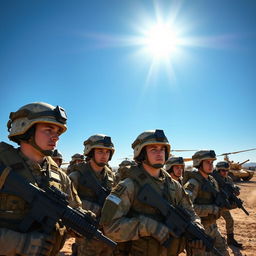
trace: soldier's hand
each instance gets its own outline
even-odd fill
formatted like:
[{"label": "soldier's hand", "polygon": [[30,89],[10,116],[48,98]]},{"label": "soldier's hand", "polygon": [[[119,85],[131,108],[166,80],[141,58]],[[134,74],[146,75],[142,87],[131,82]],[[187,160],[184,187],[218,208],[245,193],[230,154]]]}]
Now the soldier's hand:
[{"label": "soldier's hand", "polygon": [[169,229],[164,225],[150,218],[144,216],[140,216],[140,229],[139,227],[140,236],[151,236],[157,240],[162,244],[169,238]]},{"label": "soldier's hand", "polygon": [[201,240],[192,240],[188,242],[189,247],[196,249],[203,250],[204,250],[206,249],[204,243],[203,245],[203,241]]}]

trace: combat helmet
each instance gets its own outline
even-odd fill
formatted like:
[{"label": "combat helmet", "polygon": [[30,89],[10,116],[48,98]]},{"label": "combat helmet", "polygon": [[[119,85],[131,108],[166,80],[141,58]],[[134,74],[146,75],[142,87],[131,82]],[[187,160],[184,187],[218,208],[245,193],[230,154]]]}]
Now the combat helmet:
[{"label": "combat helmet", "polygon": [[56,162],[59,167],[62,165],[63,159],[63,158],[62,154],[57,150],[59,149],[55,149],[52,154],[52,157],[55,162]]},{"label": "combat helmet", "polygon": [[203,160],[216,160],[216,155],[214,150],[199,150],[201,151],[197,151],[192,157],[193,161],[193,167],[198,168],[199,168],[200,165]]},{"label": "combat helmet", "polygon": [[20,139],[24,139],[22,137],[31,127],[37,123],[48,123],[56,125],[61,128],[61,133],[65,132],[67,128],[66,125],[67,117],[64,109],[59,106],[55,107],[49,104],[41,102],[34,103],[28,104],[22,107],[16,112],[11,112],[9,118],[7,125],[9,133],[9,139],[15,142],[19,143]]},{"label": "combat helmet", "polygon": [[84,142],[84,154],[85,156],[89,156],[89,155],[92,150],[92,149],[97,148],[109,149],[111,153],[110,152],[110,157],[109,161],[110,161],[115,151],[114,146],[111,140],[111,137],[103,134],[95,134],[97,135],[93,135],[86,140]]},{"label": "combat helmet", "polygon": [[216,164],[216,169],[219,170],[229,170],[230,166],[228,162],[226,161],[221,161]]},{"label": "combat helmet", "polygon": [[52,158],[59,159],[61,159],[62,161],[63,157],[62,154],[57,150],[59,149],[56,149],[53,151]]},{"label": "combat helmet", "polygon": [[174,165],[180,165],[185,166],[183,157],[170,157],[167,161],[165,166],[167,171],[171,169]]},{"label": "combat helmet", "polygon": [[140,161],[139,157],[141,153],[143,148],[148,145],[161,144],[165,146],[166,146],[166,151],[165,160],[167,160],[169,156],[171,147],[166,136],[165,135],[163,130],[159,130],[157,129],[155,130],[148,130],[140,134],[132,144],[132,147],[134,151],[134,160],[140,162]]},{"label": "combat helmet", "polygon": [[119,165],[119,167],[123,167],[128,166],[136,165],[135,161],[131,160],[123,160]]},{"label": "combat helmet", "polygon": [[84,155],[77,153],[75,154],[71,157],[72,161],[81,160],[83,161],[84,159]]}]

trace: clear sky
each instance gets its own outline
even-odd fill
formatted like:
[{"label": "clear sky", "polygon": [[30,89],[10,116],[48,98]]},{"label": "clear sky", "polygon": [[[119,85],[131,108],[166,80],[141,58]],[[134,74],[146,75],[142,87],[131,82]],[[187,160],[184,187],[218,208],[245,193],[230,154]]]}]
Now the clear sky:
[{"label": "clear sky", "polygon": [[[214,149],[217,154],[256,147],[256,0],[214,0],[172,1],[96,0],[92,1],[42,0],[0,0],[0,140],[8,142],[6,125],[10,112],[15,110],[28,103],[42,101],[65,108],[68,116],[68,131],[60,137],[58,147],[67,162],[74,153],[83,152],[83,141],[93,134],[102,133],[111,136],[115,146],[116,152],[110,164],[116,166],[123,158],[132,156],[131,144],[142,131],[152,129],[163,129],[171,144],[172,149]],[[256,150],[231,156],[232,160],[242,161],[247,159],[256,162]],[[192,152],[174,153],[179,156],[190,157]]]}]

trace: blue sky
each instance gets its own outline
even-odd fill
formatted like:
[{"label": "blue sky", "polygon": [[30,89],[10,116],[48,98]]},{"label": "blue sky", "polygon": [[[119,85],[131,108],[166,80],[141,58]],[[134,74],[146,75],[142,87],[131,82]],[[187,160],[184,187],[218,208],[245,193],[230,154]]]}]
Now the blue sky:
[{"label": "blue sky", "polygon": [[[58,147],[63,154],[65,161],[69,161],[72,154],[83,151],[83,141],[93,134],[102,133],[111,136],[116,148],[116,152],[111,163],[114,167],[125,157],[132,155],[131,144],[140,133],[149,129],[164,129],[173,149],[214,149],[217,154],[256,147],[255,129],[256,125],[256,29],[256,0],[242,0],[146,1],[123,0],[95,1],[39,0],[35,1],[19,0],[1,0],[0,5],[0,96],[0,139],[8,142],[6,125],[9,113],[30,102],[42,101],[65,108],[68,116],[68,130],[60,139]],[[137,41],[160,19],[164,22],[171,20],[185,44],[177,46],[178,52],[156,62],[155,58]],[[241,161],[247,159],[256,162],[256,151],[232,155],[233,160]],[[189,157],[192,153],[186,152],[178,155]]]}]

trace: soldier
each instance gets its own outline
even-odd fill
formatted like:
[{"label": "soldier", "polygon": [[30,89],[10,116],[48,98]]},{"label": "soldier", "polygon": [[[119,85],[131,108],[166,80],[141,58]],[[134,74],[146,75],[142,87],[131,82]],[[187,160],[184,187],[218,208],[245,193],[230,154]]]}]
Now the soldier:
[{"label": "soldier", "polygon": [[[214,189],[218,190],[218,185],[216,181],[213,177],[209,175],[213,172],[213,161],[217,159],[214,150],[202,150],[197,152],[192,156],[193,162],[193,166],[199,170],[195,171],[185,172],[183,181],[185,190],[187,191],[194,205],[194,209],[199,216],[207,234],[212,237],[215,241],[215,247],[225,256],[229,255],[225,238],[221,236],[217,226],[216,221],[220,216],[221,210],[215,203],[215,199],[212,192],[205,188],[205,182],[210,182],[210,184]],[[214,255],[211,253],[204,253],[196,252],[196,255]]]},{"label": "soldier", "polygon": [[159,212],[154,208],[139,201],[138,196],[139,189],[144,185],[148,184],[154,188],[159,194],[175,205],[179,205],[187,209],[190,213],[193,220],[200,222],[199,218],[195,214],[192,207],[191,202],[179,183],[170,178],[168,174],[162,168],[170,153],[170,145],[163,131],[164,130],[148,130],[139,135],[132,145],[134,152],[134,159],[138,165],[132,166],[130,168],[129,176],[122,181],[115,187],[113,188],[104,205],[102,211],[101,223],[106,234],[118,243],[117,249],[114,251],[114,255],[138,255],[142,256],[157,255],[161,256],[166,255],[178,255],[184,248],[184,238],[176,238],[172,237],[171,244],[168,249],[162,245],[170,236],[170,232],[166,225],[163,224],[163,219]]},{"label": "soldier", "polygon": [[135,161],[126,159],[127,160],[123,160],[119,165],[119,167],[115,175],[115,184],[116,184],[121,180],[122,180],[127,176],[127,172],[132,165],[136,165]]},{"label": "soldier", "polygon": [[62,154],[57,150],[59,149],[56,149],[53,151],[52,158],[58,166],[60,169],[63,161],[63,159]]},{"label": "soldier", "polygon": [[[100,212],[106,197],[110,193],[113,183],[114,176],[111,170],[106,166],[111,159],[115,150],[110,137],[102,134],[97,134],[88,138],[84,143],[84,153],[88,162],[77,164],[77,170],[71,173],[70,177],[74,184],[82,201],[83,208],[89,209],[96,214],[96,217],[100,218]],[[77,239],[77,256],[96,255],[106,256],[111,254],[112,250],[103,243],[95,240]]]},{"label": "soldier", "polygon": [[77,166],[79,163],[83,163],[85,161],[84,156],[84,155],[77,153],[75,154],[71,157],[71,160],[69,166],[67,168],[67,173],[68,175],[74,171],[76,170]]},{"label": "soldier", "polygon": [[15,148],[8,144],[3,142],[0,143],[0,168],[3,171],[0,180],[1,185],[0,190],[0,255],[11,256],[17,255],[42,256],[56,256],[64,244],[66,231],[60,220],[55,223],[55,228],[48,234],[43,232],[43,224],[39,222],[31,227],[28,231],[22,233],[19,229],[19,225],[32,208],[33,204],[25,201],[22,196],[1,190],[8,176],[4,175],[8,169],[4,167],[10,167],[12,172],[16,172],[26,180],[38,187],[43,188],[53,185],[64,192],[68,194],[71,206],[76,207],[80,206],[81,202],[77,195],[76,191],[71,184],[70,180],[57,166],[50,156],[55,148],[60,135],[66,131],[66,122],[67,118],[64,109],[58,106],[56,107],[46,103],[32,103],[21,107],[18,111],[10,113],[10,119],[7,124],[9,133],[9,139],[21,146],[19,148]]},{"label": "soldier", "polygon": [[[226,224],[227,240],[228,245],[232,245],[237,247],[239,248],[243,248],[243,246],[242,244],[237,242],[234,237],[234,220],[229,210],[225,211],[223,211],[221,215],[225,220]],[[239,192],[240,188],[239,187],[235,185],[231,177],[228,176],[229,169],[230,167],[228,162],[226,161],[220,161],[222,162],[218,162],[216,166],[217,171],[219,172],[224,181],[230,184],[234,187],[236,192],[236,196],[237,196],[241,193]]]},{"label": "soldier", "polygon": [[182,178],[184,171],[184,165],[185,167],[184,161],[182,157],[170,157],[167,161],[165,166],[166,170],[171,176],[171,177],[177,181],[181,184],[182,184]]}]

